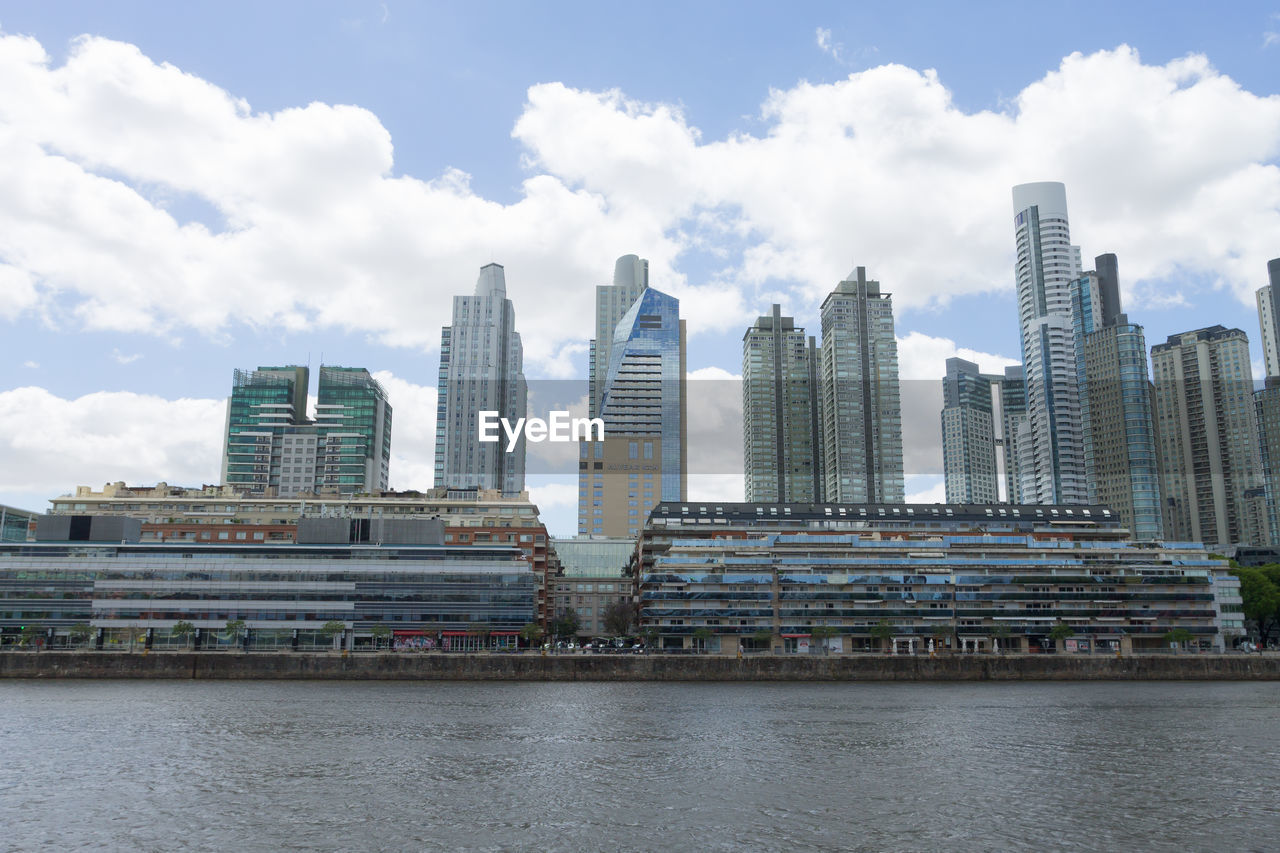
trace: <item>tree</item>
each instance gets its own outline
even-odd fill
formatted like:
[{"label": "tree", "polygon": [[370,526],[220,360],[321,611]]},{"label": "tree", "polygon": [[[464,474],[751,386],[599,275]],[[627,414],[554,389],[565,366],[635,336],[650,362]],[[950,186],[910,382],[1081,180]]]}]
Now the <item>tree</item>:
[{"label": "tree", "polygon": [[189,647],[191,640],[195,632],[195,626],[186,620],[177,622],[171,627],[170,632],[172,636],[182,639],[185,645]]},{"label": "tree", "polygon": [[767,628],[759,628],[751,635],[755,646],[768,650],[772,642],[773,634],[772,630]]},{"label": "tree", "polygon": [[1191,632],[1185,628],[1180,627],[1176,627],[1167,632],[1164,636],[1165,641],[1172,644],[1176,644],[1176,647],[1180,647],[1187,642],[1193,639]]},{"label": "tree", "polygon": [[230,643],[234,646],[240,637],[241,633],[246,627],[246,622],[242,619],[233,619],[226,622],[225,629]]},{"label": "tree", "polygon": [[1054,624],[1049,633],[1049,638],[1054,641],[1055,645],[1059,651],[1063,650],[1065,641],[1067,639],[1074,636],[1074,632],[1072,628],[1061,620]]},{"label": "tree", "polygon": [[521,627],[520,634],[521,639],[525,641],[528,646],[533,647],[540,644],[544,635],[544,631],[541,625],[535,622],[530,622]]},{"label": "tree", "polygon": [[695,648],[700,652],[705,652],[707,642],[712,638],[713,634],[711,630],[703,625],[694,630],[692,635],[695,642]]},{"label": "tree", "polygon": [[1002,623],[998,623],[992,627],[991,633],[993,640],[999,641],[999,647],[1002,652],[1006,650],[1009,637],[1011,633],[1007,625]]},{"label": "tree", "polygon": [[618,600],[606,607],[603,613],[603,622],[606,633],[614,637],[625,636],[630,633],[634,621],[634,609],[630,603],[624,600]]},{"label": "tree", "polygon": [[880,641],[882,650],[893,636],[894,632],[893,628],[887,620],[881,619],[876,625],[871,628],[871,632],[872,637]]},{"label": "tree", "polygon": [[43,629],[36,624],[22,626],[20,630],[20,645],[25,646],[36,646],[38,638],[43,634]]},{"label": "tree", "polygon": [[829,653],[829,648],[826,642],[829,638],[836,636],[839,632],[836,628],[827,625],[816,625],[811,630],[811,638],[821,649],[823,654]]},{"label": "tree", "polygon": [[371,628],[371,635],[373,639],[375,651],[381,645],[385,643],[392,635],[392,630],[384,624],[378,623]]},{"label": "tree", "polygon": [[571,638],[576,637],[581,625],[580,619],[574,608],[567,608],[552,624],[552,630],[554,635],[559,638],[563,638],[567,637]]},{"label": "tree", "polygon": [[86,623],[79,623],[72,626],[68,632],[68,638],[73,644],[82,645],[87,643],[93,632],[91,626]]},{"label": "tree", "polygon": [[335,645],[339,636],[345,633],[346,629],[345,623],[339,620],[329,620],[320,629],[320,634],[331,641]]},{"label": "tree", "polygon": [[1245,619],[1252,624],[1258,635],[1260,644],[1265,648],[1280,619],[1280,586],[1270,580],[1267,571],[1241,567],[1232,569],[1232,574],[1239,579],[1241,587],[1242,609]]},{"label": "tree", "polygon": [[660,639],[660,630],[655,626],[649,626],[643,629],[642,634],[644,641],[646,651],[656,648]]}]

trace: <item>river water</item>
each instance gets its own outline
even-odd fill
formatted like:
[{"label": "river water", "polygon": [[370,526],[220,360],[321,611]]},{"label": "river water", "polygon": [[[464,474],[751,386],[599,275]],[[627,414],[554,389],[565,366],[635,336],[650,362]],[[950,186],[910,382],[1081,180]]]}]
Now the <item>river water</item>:
[{"label": "river water", "polygon": [[160,682],[0,681],[0,849],[7,850],[667,850],[1274,850],[1280,842],[1280,683],[818,684]]}]

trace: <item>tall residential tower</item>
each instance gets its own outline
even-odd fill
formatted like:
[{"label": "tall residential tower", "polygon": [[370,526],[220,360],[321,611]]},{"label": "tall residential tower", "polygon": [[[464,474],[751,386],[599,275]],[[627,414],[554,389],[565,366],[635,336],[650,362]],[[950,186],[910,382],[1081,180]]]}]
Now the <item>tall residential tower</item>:
[{"label": "tall residential tower", "polygon": [[1077,382],[1076,348],[1071,306],[1071,283],[1081,276],[1080,249],[1071,245],[1064,184],[1054,182],[1019,184],[1012,191],[1017,255],[1015,268],[1026,392],[1027,421],[1017,437],[1023,498],[1028,503],[1059,504],[1084,504],[1088,500],[1083,431]]},{"label": "tall residential tower", "polygon": [[864,267],[858,267],[827,296],[821,307],[822,341],[820,353],[820,434],[824,500],[839,503],[901,503],[904,499],[901,411],[898,366],[891,295],[880,291],[879,282],[867,280]]},{"label": "tall residential tower", "polygon": [[526,446],[522,432],[514,450],[508,452],[505,440],[486,442],[479,441],[479,412],[492,411],[513,424],[527,415],[527,387],[523,371],[522,341],[515,327],[515,312],[511,300],[507,299],[504,268],[492,262],[481,268],[473,296],[454,296],[452,323],[442,329],[439,372],[436,435],[435,480],[436,487],[496,489],[512,495],[524,490]]},{"label": "tall residential tower", "polygon": [[742,363],[745,492],[747,501],[794,503],[820,502],[819,480],[821,473],[817,410],[818,393],[816,348],[813,337],[807,337],[803,328],[797,328],[792,317],[782,317],[780,305],[773,305],[771,314],[760,317],[744,335]]}]

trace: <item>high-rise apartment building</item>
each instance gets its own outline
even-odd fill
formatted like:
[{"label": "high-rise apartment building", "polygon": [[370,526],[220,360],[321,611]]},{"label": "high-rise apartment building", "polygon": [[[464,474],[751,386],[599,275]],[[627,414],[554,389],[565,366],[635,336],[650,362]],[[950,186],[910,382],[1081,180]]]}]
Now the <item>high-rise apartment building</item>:
[{"label": "high-rise apartment building", "polygon": [[1023,501],[1035,504],[1085,504],[1088,499],[1083,433],[1077,384],[1075,341],[1071,307],[1071,283],[1081,276],[1080,249],[1071,245],[1064,184],[1053,182],[1019,184],[1012,190],[1017,257],[1015,269],[1026,388],[1027,419],[1017,438]]},{"label": "high-rise apartment building", "polygon": [[515,448],[508,453],[506,438],[495,442],[479,441],[480,411],[493,411],[513,424],[527,415],[527,386],[523,371],[523,353],[521,339],[515,328],[515,312],[511,300],[507,298],[504,268],[493,262],[481,268],[473,296],[454,296],[452,323],[442,329],[439,372],[436,435],[435,480],[436,487],[496,489],[511,495],[524,490],[526,445],[522,432]]},{"label": "high-rise apartment building", "polygon": [[867,280],[864,267],[859,267],[827,296],[821,307],[822,341],[820,352],[820,381],[821,455],[823,474],[822,494],[827,501],[839,503],[902,503],[904,495],[901,413],[898,366],[891,295],[880,291],[879,282]]},{"label": "high-rise apartment building", "polygon": [[1268,261],[1269,284],[1256,291],[1256,297],[1259,316],[1265,372],[1267,377],[1280,376],[1280,328],[1276,325],[1280,315],[1277,311],[1277,300],[1280,296],[1280,257]]},{"label": "high-rise apartment building", "polygon": [[629,253],[616,260],[612,285],[597,285],[595,307],[595,335],[589,345],[589,412],[591,417],[598,417],[611,355],[611,349],[617,324],[649,285],[649,261]]},{"label": "high-rise apartment building", "polygon": [[301,366],[261,367],[254,371],[234,370],[232,393],[228,401],[222,471],[223,482],[252,495],[288,497],[305,493],[349,495],[382,491],[388,489],[392,409],[382,388],[364,368],[320,366],[316,421],[307,418],[309,368]]},{"label": "high-rise apartment building", "polygon": [[[315,445],[314,492],[343,495],[375,493],[389,489],[389,468],[392,420],[392,409],[383,388],[366,369],[322,365],[320,369],[314,429]],[[295,452],[308,465],[309,434],[293,435]],[[284,449],[288,450],[290,435],[284,436]]]},{"label": "high-rise apartment building", "polygon": [[781,306],[774,304],[770,315],[760,317],[744,334],[742,364],[745,493],[748,501],[803,503],[819,502],[821,466],[819,462],[817,354],[814,337],[807,337],[803,328],[795,327],[794,318],[781,316]]},{"label": "high-rise apartment building", "polygon": [[1256,544],[1264,534],[1253,526],[1247,494],[1261,486],[1257,429],[1248,341],[1244,331],[1215,326],[1170,336],[1165,343],[1154,346],[1151,353],[1155,392],[1154,407],[1161,459],[1165,533],[1168,538],[1215,545]]},{"label": "high-rise apartment building", "polygon": [[1265,387],[1254,392],[1255,411],[1258,424],[1263,487],[1263,525],[1269,545],[1280,544],[1280,331],[1277,327],[1277,299],[1280,295],[1280,257],[1268,262],[1269,284],[1256,291],[1266,380]]},{"label": "high-rise apartment building", "polygon": [[597,365],[607,352],[608,361],[600,382],[599,417],[604,421],[604,439],[580,443],[579,533],[585,535],[636,536],[651,509],[658,501],[683,500],[687,490],[685,323],[679,317],[679,300],[647,286],[614,328],[608,347],[596,345]]},{"label": "high-rise apartment building", "polygon": [[1006,367],[1004,374],[983,374],[976,363],[953,357],[946,360],[946,374],[943,381],[943,410],[941,415],[944,471],[947,502],[960,504],[1017,502],[1018,480],[1016,469],[1016,448],[1010,439],[1025,416],[1022,367]]},{"label": "high-rise apartment building", "polygon": [[1158,458],[1151,409],[1145,339],[1141,325],[1131,324],[1121,308],[1116,255],[1108,253],[1095,258],[1096,269],[1073,282],[1073,313],[1077,351],[1077,374],[1089,502],[1110,506],[1137,540],[1157,540],[1163,537]]}]

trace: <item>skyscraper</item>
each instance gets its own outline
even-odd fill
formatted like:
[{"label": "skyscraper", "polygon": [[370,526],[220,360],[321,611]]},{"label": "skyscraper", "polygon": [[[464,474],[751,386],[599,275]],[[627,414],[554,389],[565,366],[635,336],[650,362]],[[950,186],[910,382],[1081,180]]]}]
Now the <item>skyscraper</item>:
[{"label": "skyscraper", "polygon": [[1015,269],[1026,388],[1027,420],[1016,438],[1023,500],[1029,503],[1082,504],[1087,502],[1084,442],[1077,385],[1076,352],[1071,310],[1071,283],[1081,276],[1080,249],[1071,245],[1064,184],[1055,181],[1017,185],[1012,189],[1017,256]]},{"label": "skyscraper", "polygon": [[1121,308],[1116,255],[1104,254],[1095,259],[1096,269],[1073,282],[1073,313],[1077,351],[1077,382],[1079,390],[1089,502],[1110,506],[1138,540],[1156,540],[1163,537],[1158,460],[1151,410],[1145,339],[1141,325],[1131,324]]},{"label": "skyscraper", "polygon": [[1215,326],[1170,336],[1165,343],[1154,346],[1151,354],[1155,388],[1154,407],[1160,454],[1163,460],[1161,488],[1165,512],[1165,535],[1176,540],[1222,545],[1260,542],[1261,531],[1254,529],[1247,494],[1260,487],[1258,439],[1247,336],[1240,330]]},{"label": "skyscraper", "polygon": [[1025,416],[1021,373],[1021,367],[1007,367],[1003,375],[982,373],[977,364],[955,357],[947,359],[943,388],[944,407],[941,415],[945,482],[947,502],[959,504],[1017,502],[1016,449],[1009,439]]},{"label": "skyscraper", "polygon": [[864,267],[859,267],[827,296],[821,307],[822,341],[820,352],[820,387],[821,447],[824,500],[841,503],[901,503],[904,499],[902,436],[898,368],[891,295],[880,291],[879,281],[867,281]]},{"label": "skyscraper", "polygon": [[595,337],[590,341],[589,354],[589,412],[591,417],[599,417],[605,379],[608,370],[614,333],[618,323],[649,285],[649,261],[632,254],[619,257],[616,262],[612,285],[599,285],[596,289],[595,316]]},{"label": "skyscraper", "polygon": [[527,386],[523,371],[522,341],[515,327],[515,312],[511,300],[507,298],[504,267],[492,262],[481,268],[473,296],[454,296],[452,324],[442,328],[436,430],[435,483],[437,487],[497,489],[510,495],[524,490],[526,446],[522,432],[514,449],[508,453],[506,439],[495,442],[479,442],[479,412],[493,411],[513,424],[527,415]]},{"label": "skyscraper", "polygon": [[[320,369],[314,430],[316,438],[314,490],[320,493],[336,492],[340,494],[373,493],[388,490],[392,419],[392,410],[384,390],[366,369],[322,365]],[[307,448],[310,442],[295,442],[295,447]]]},{"label": "skyscraper", "polygon": [[377,492],[388,489],[392,410],[383,389],[364,368],[320,366],[316,422],[307,419],[309,368],[300,366],[260,367],[254,371],[234,370],[232,394],[228,401],[223,461],[223,482],[255,495],[289,497],[304,493],[335,495]]},{"label": "skyscraper", "polygon": [[1280,295],[1280,257],[1268,262],[1269,284],[1257,290],[1257,301],[1266,378],[1265,387],[1254,392],[1255,411],[1258,424],[1263,487],[1263,525],[1268,545],[1280,544],[1280,330],[1277,326],[1277,299]]},{"label": "skyscraper", "polygon": [[652,288],[646,288],[614,327],[608,348],[597,344],[597,364],[606,352],[609,360],[600,380],[600,415],[604,422],[604,441],[580,442],[579,534],[634,537],[642,527],[650,509],[660,501],[680,501],[687,493],[685,324],[679,317],[679,300]]},{"label": "skyscraper", "polygon": [[818,486],[821,468],[817,461],[820,445],[817,429],[817,354],[813,337],[806,337],[804,329],[796,327],[792,317],[782,317],[780,306],[774,304],[770,315],[759,317],[743,337],[743,417],[745,492],[747,501],[812,503],[820,501]]}]

